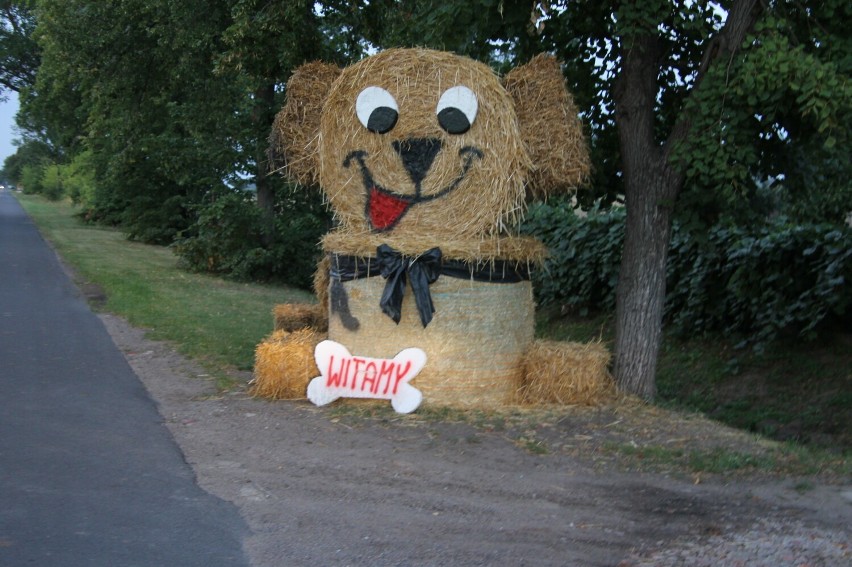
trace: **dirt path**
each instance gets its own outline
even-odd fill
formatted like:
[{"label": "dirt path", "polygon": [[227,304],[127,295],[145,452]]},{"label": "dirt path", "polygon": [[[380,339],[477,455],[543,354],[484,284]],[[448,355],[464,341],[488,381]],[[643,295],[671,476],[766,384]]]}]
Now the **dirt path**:
[{"label": "dirt path", "polygon": [[[549,429],[546,454],[499,429],[405,417],[368,418],[354,412],[319,409],[305,403],[260,401],[239,392],[218,396],[198,366],[114,316],[103,315],[105,325],[153,397],[204,489],[237,505],[254,532],[245,545],[254,566],[303,565],[697,565],[738,564],[795,565],[847,565],[852,559],[848,528],[852,523],[852,486],[818,484],[798,493],[795,480],[754,482],[625,472],[618,463],[589,449],[587,442],[605,429],[616,442],[655,434],[655,422],[670,417],[652,412],[642,420],[617,418],[605,413],[576,412]],[[689,446],[694,419],[665,424],[670,443]],[[718,426],[719,443],[746,442],[742,436]]]}]

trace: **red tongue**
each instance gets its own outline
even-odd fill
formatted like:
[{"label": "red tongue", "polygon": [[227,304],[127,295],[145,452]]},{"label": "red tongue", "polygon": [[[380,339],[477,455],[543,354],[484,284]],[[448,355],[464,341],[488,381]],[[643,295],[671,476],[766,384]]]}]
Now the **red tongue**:
[{"label": "red tongue", "polygon": [[369,214],[370,220],[373,228],[380,231],[385,230],[394,226],[405,212],[410,205],[410,202],[380,191],[374,187],[370,191]]}]

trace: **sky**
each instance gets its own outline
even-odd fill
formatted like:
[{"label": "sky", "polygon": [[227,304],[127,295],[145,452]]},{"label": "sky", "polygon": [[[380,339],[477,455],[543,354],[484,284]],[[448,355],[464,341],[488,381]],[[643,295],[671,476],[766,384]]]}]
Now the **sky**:
[{"label": "sky", "polygon": [[14,117],[18,109],[18,100],[17,93],[4,90],[4,96],[8,99],[0,104],[0,168],[5,159],[10,155],[14,154],[17,148],[12,143],[15,137],[17,136],[14,130],[15,124]]}]

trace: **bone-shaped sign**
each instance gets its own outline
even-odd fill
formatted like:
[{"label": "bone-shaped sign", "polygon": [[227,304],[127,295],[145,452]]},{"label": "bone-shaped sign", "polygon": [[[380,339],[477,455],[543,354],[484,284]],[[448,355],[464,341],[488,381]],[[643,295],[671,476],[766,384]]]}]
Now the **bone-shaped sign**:
[{"label": "bone-shaped sign", "polygon": [[355,356],[350,353],[346,347],[334,341],[324,340],[315,347],[315,359],[321,375],[311,380],[307,389],[307,398],[317,406],[325,405],[341,397],[383,399],[390,400],[394,410],[400,413],[410,413],[418,407],[422,400],[422,393],[408,383],[422,370],[426,362],[426,353],[418,348],[409,348],[402,351],[392,359],[381,359]]}]

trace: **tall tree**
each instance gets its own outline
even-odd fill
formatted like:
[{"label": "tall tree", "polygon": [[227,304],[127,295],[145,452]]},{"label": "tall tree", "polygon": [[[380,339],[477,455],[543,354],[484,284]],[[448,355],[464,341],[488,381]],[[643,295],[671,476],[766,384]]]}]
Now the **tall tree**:
[{"label": "tall tree", "polygon": [[217,70],[220,75],[239,76],[250,91],[246,99],[249,103],[249,119],[246,136],[250,149],[249,157],[254,174],[258,205],[270,216],[273,212],[276,177],[270,175],[270,167],[267,159],[268,137],[276,113],[281,101],[276,91],[287,79],[294,68],[301,63],[327,55],[317,13],[318,3],[305,0],[281,0],[275,1],[239,0],[231,5],[229,26],[223,32],[223,50],[217,59]]},{"label": "tall tree", "polygon": [[213,75],[213,57],[223,49],[218,41],[229,18],[227,3],[195,0],[122,0],[106,3],[45,0],[39,4],[37,36],[43,55],[34,92],[22,101],[23,114],[39,118],[61,134],[60,141],[66,148],[91,150],[97,188],[94,214],[123,225],[133,237],[167,244],[192,218],[191,206],[237,173],[241,89],[228,78]]},{"label": "tall tree", "polygon": [[[836,39],[848,45],[831,19],[840,20],[850,9],[838,1],[804,2],[733,0],[717,3],[657,0],[638,2],[547,2],[545,34],[550,49],[566,55],[569,71],[592,120],[593,145],[617,131],[619,162],[610,181],[624,192],[627,209],[626,235],[617,293],[615,375],[621,388],[649,399],[655,395],[655,370],[661,336],[666,264],[672,220],[677,208],[694,219],[718,208],[719,201],[747,209],[751,205],[746,198],[767,176],[795,175],[795,164],[775,157],[796,150],[814,156],[815,147],[835,146],[845,134],[849,108],[848,57],[829,45]],[[583,88],[578,72],[586,72],[592,87]],[[679,200],[686,186],[688,198]]]},{"label": "tall tree", "polygon": [[34,12],[34,0],[21,0],[15,1],[5,0],[0,3],[0,90],[19,92],[24,88],[32,86],[35,81],[35,74],[40,62],[40,51],[33,37],[36,22]]},{"label": "tall tree", "polygon": [[493,65],[504,72],[519,62],[525,62],[542,49],[538,38],[537,19],[540,14],[534,3],[524,0],[477,0],[462,2],[449,2],[437,0],[377,0],[365,4],[361,18],[363,34],[372,44],[382,47],[424,47],[455,52]]},{"label": "tall tree", "polygon": [[[621,69],[613,92],[621,151],[627,214],[625,241],[617,293],[615,356],[614,375],[623,389],[651,399],[655,394],[655,377],[665,294],[666,265],[674,203],[683,186],[685,175],[683,169],[671,159],[673,149],[684,143],[692,131],[694,114],[680,111],[665,139],[660,143],[655,116],[659,91],[657,79],[662,58],[667,57],[665,21],[672,8],[663,2],[657,15],[627,4],[618,13],[622,56]],[[756,22],[762,8],[758,0],[740,0],[733,4],[723,27],[707,41],[694,80],[697,89],[711,66],[721,59],[726,61],[735,55]]]}]

